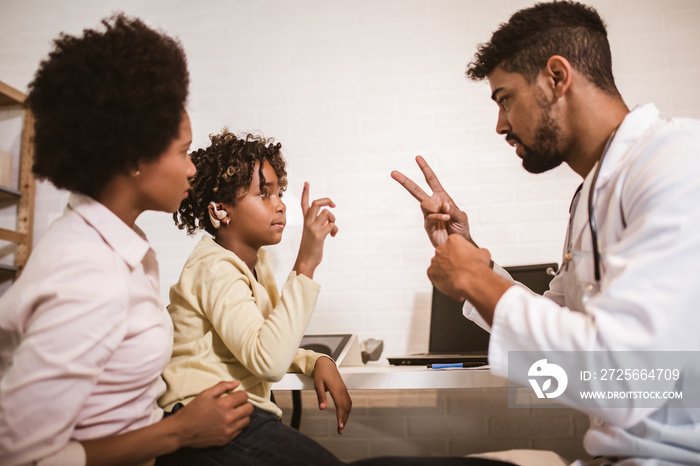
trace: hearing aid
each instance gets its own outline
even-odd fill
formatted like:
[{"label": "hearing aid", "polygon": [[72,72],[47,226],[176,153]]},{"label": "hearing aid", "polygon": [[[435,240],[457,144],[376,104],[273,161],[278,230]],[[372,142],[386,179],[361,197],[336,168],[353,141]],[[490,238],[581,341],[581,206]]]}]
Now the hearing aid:
[{"label": "hearing aid", "polygon": [[[220,226],[221,220],[227,217],[227,212],[218,209],[216,203],[213,201],[209,203],[213,210],[209,210],[209,214],[210,220],[214,228],[218,229]],[[215,218],[214,213],[216,216]],[[225,223],[228,224],[228,222]]]}]

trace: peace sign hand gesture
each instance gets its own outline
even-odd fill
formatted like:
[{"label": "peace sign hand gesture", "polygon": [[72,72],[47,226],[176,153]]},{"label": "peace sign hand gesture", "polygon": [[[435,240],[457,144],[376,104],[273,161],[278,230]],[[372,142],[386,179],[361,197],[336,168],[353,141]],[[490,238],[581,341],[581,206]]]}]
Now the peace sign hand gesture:
[{"label": "peace sign hand gesture", "polygon": [[434,247],[444,244],[450,234],[458,234],[474,244],[470,234],[467,214],[459,209],[444,189],[434,172],[421,156],[417,156],[416,161],[424,175],[426,181],[432,192],[430,196],[413,181],[398,171],[392,171],[391,176],[405,188],[413,197],[419,201],[424,218],[424,226],[430,240]]}]

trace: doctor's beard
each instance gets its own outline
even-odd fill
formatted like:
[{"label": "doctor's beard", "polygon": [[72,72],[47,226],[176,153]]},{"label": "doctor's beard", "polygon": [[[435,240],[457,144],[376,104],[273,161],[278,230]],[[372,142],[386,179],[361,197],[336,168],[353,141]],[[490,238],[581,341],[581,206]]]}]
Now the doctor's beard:
[{"label": "doctor's beard", "polygon": [[538,98],[539,107],[541,111],[541,116],[537,124],[535,134],[535,139],[533,145],[524,145],[516,134],[509,135],[509,138],[517,141],[522,147],[522,164],[524,169],[531,173],[537,174],[542,173],[557,167],[565,161],[565,156],[563,151],[559,149],[558,143],[560,142],[561,128],[557,121],[552,117],[551,106]]}]

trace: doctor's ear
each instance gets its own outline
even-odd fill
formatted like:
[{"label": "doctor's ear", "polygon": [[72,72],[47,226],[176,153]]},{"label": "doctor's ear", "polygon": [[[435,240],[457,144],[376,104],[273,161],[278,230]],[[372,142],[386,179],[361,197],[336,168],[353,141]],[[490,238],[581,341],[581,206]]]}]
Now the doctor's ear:
[{"label": "doctor's ear", "polygon": [[221,220],[223,220],[224,224],[227,225],[229,224],[228,213],[224,209],[220,209],[220,205],[212,201],[208,206],[209,217],[212,224],[216,229],[220,228]]},{"label": "doctor's ear", "polygon": [[572,83],[573,75],[573,69],[569,61],[565,58],[559,55],[555,55],[550,57],[543,70],[545,76],[551,85],[554,96],[558,98],[563,96],[568,90]]}]

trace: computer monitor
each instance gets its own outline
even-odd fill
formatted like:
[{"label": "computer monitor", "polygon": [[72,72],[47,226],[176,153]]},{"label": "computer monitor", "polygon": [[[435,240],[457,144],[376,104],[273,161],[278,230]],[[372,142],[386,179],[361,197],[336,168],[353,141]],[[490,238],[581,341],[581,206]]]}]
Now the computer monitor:
[{"label": "computer monitor", "polygon": [[455,301],[445,295],[436,288],[433,287],[428,353],[450,353],[487,352],[490,334],[472,321],[463,316],[463,303]]},{"label": "computer monitor", "polygon": [[[445,295],[435,288],[433,288],[428,352],[433,353],[461,353],[487,350],[490,334],[473,322],[465,318],[462,311],[463,303],[455,301]],[[548,268],[557,271],[558,263],[545,263],[529,265],[503,267],[514,279],[539,294],[543,294],[549,287],[549,283],[553,277],[547,272]]]},{"label": "computer monitor", "polygon": [[559,264],[553,263],[538,264],[517,266],[509,266],[504,268],[511,276],[515,280],[526,286],[535,293],[542,294],[549,289],[549,284],[553,277],[548,271],[556,272]]}]

